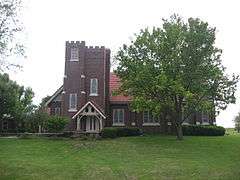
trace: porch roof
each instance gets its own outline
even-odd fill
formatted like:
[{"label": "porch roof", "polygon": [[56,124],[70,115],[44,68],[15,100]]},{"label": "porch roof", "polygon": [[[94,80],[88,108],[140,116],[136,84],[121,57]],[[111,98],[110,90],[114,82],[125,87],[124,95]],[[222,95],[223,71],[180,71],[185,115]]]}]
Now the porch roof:
[{"label": "porch roof", "polygon": [[100,115],[105,119],[106,119],[106,117],[102,111],[101,112],[100,108],[97,107],[93,102],[89,101],[71,118],[74,119],[78,116],[78,115],[82,113],[85,108],[89,105],[95,109],[93,110],[97,110],[95,111]]}]

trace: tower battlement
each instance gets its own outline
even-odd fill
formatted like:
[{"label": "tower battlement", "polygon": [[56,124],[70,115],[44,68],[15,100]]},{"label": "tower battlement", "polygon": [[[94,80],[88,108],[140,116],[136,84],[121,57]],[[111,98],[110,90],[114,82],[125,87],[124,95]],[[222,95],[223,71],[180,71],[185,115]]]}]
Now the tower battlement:
[{"label": "tower battlement", "polygon": [[84,45],[85,47],[85,41],[66,41],[66,46],[71,45]]},{"label": "tower battlement", "polygon": [[70,47],[68,46],[73,47],[80,47],[80,46],[90,50],[96,50],[94,49],[98,50],[105,49],[105,46],[86,46],[85,43],[86,45],[85,41],[66,41],[66,47]]}]

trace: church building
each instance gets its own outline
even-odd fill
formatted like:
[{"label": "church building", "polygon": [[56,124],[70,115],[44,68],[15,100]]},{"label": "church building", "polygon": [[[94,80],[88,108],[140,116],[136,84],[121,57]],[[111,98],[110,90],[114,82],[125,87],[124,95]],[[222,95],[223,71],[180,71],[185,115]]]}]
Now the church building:
[{"label": "church building", "polygon": [[[120,95],[113,95],[113,91],[119,88],[120,84],[120,80],[114,73],[110,72],[110,49],[103,47],[105,46],[98,47],[86,46],[84,41],[68,42],[67,40],[65,51],[65,67],[63,84],[51,97],[46,104],[47,109],[49,114],[56,115],[67,116],[70,120],[66,128],[67,131],[74,131],[92,133],[99,133],[103,127],[109,127],[113,126],[124,127],[137,127],[148,132],[165,132],[171,129],[171,123],[166,121],[160,123],[159,118],[153,116],[151,112],[146,111],[141,113],[134,112],[130,110],[131,97]],[[215,124],[215,117],[201,113],[194,113],[185,124]]]}]

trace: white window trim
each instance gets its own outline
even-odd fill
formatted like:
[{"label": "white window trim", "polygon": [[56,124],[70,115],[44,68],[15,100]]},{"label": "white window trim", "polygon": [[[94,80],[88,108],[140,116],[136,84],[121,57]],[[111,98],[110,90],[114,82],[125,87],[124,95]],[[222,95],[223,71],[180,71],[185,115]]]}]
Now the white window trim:
[{"label": "white window trim", "polygon": [[[88,96],[98,96],[98,79],[96,78],[91,78],[90,81],[90,95]],[[92,90],[92,81],[95,80],[96,80],[96,89],[97,93],[93,93],[91,92]]]},{"label": "white window trim", "polygon": [[111,125],[116,126],[125,126],[125,124],[123,123],[114,123]]},{"label": "white window trim", "polygon": [[[123,108],[119,108],[117,109],[113,109],[113,113],[111,114],[113,114],[112,118],[113,124],[113,126],[125,126],[125,112]],[[117,110],[118,112],[119,110],[123,110],[123,122],[114,122],[114,116]]]},{"label": "white window trim", "polygon": [[[76,112],[77,110],[77,93],[70,93],[69,96],[69,107],[68,111],[71,112]],[[70,105],[71,107],[71,95],[76,95],[76,103],[75,108],[71,108]]]},{"label": "white window trim", "polygon": [[90,93],[89,97],[90,96],[98,96],[98,94],[94,93]]},{"label": "white window trim", "polygon": [[77,109],[68,109],[68,112],[77,112]]},{"label": "white window trim", "polygon": [[76,59],[71,59],[68,61],[74,62],[78,62],[80,60]]}]

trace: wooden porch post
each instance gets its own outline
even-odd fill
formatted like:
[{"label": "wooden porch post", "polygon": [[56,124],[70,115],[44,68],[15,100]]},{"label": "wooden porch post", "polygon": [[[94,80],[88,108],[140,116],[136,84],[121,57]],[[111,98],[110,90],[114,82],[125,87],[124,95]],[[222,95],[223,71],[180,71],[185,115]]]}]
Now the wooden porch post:
[{"label": "wooden porch post", "polygon": [[77,122],[77,131],[80,131],[80,117],[78,115]]},{"label": "wooden porch post", "polygon": [[99,118],[100,124],[100,132],[102,129],[102,118],[103,117]]}]

